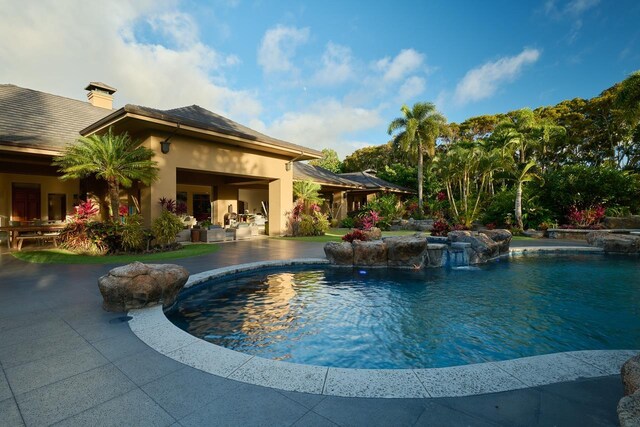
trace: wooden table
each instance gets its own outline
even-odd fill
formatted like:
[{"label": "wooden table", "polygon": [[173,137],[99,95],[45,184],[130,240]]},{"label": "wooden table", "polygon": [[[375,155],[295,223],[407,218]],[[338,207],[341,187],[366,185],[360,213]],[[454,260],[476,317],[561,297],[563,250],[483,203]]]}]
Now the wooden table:
[{"label": "wooden table", "polygon": [[18,237],[20,237],[20,233],[30,233],[34,234],[41,233],[39,234],[47,233],[58,232],[65,228],[66,224],[45,224],[41,225],[12,226],[6,226],[0,227],[0,231],[5,231],[9,233],[10,248],[18,248]]}]

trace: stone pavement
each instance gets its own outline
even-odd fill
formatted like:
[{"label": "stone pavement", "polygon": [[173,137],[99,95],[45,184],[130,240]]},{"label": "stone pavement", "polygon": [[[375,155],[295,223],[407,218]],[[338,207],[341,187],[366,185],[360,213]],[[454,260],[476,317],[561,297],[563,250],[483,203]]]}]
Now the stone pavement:
[{"label": "stone pavement", "polygon": [[[83,425],[184,425],[301,425],[305,426],[340,425],[386,426],[423,425],[446,426],[525,425],[617,425],[615,407],[623,392],[618,375],[551,385],[514,391],[459,398],[417,399],[380,399],[346,398],[287,392],[237,382],[205,373],[164,357],[141,342],[121,319],[122,314],[103,312],[96,279],[114,265],[40,265],[21,262],[6,254],[1,254],[0,262],[0,426]],[[174,261],[194,273],[227,265],[262,260],[322,256],[322,244],[270,239],[228,243],[214,254]],[[514,242],[514,246],[526,245],[530,242]]]}]

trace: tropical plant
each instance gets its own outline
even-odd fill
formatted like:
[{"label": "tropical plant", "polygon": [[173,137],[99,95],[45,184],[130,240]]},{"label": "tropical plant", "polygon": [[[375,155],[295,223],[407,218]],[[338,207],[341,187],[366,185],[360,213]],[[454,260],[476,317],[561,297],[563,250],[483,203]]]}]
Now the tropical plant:
[{"label": "tropical plant", "polygon": [[293,192],[296,203],[302,205],[305,212],[309,211],[311,205],[321,203],[323,200],[319,192],[321,188],[321,185],[309,180],[303,180],[301,181],[294,181],[293,186]]},{"label": "tropical plant", "polygon": [[359,229],[355,229],[350,232],[346,234],[341,238],[343,241],[351,243],[355,240],[366,241],[368,240],[368,237],[366,233],[362,230]]},{"label": "tropical plant", "polygon": [[446,191],[450,213],[456,223],[461,223],[468,227],[480,216],[482,206],[481,202],[486,199],[490,185],[492,174],[496,171],[506,169],[504,158],[498,149],[487,151],[476,143],[458,143],[450,146],[447,152],[434,161],[433,166],[443,181]]},{"label": "tropical plant", "polygon": [[393,140],[395,146],[416,156],[418,161],[418,195],[419,213],[422,213],[423,197],[423,192],[424,154],[426,154],[431,158],[435,157],[436,143],[437,138],[442,134],[446,127],[446,118],[437,111],[434,103],[416,103],[411,109],[404,104],[401,108],[404,117],[395,118],[390,124],[388,128],[389,135],[396,133]]},{"label": "tropical plant", "polygon": [[146,234],[143,225],[143,220],[142,216],[138,214],[134,214],[125,217],[121,232],[121,242],[122,248],[126,251],[139,251],[145,248],[146,238]]},{"label": "tropical plant", "polygon": [[515,179],[516,190],[514,208],[516,222],[516,226],[521,229],[524,229],[522,210],[522,204],[523,184],[535,180],[539,180],[543,179],[539,175],[535,173],[534,169],[537,164],[533,161],[529,161],[528,163],[522,166],[516,166]]},{"label": "tropical plant", "polygon": [[100,135],[96,134],[86,137],[81,137],[75,142],[66,146],[62,155],[54,159],[53,164],[58,167],[62,174],[61,179],[78,179],[92,176],[106,181],[108,185],[111,211],[109,217],[116,219],[118,212],[120,187],[129,188],[134,181],[139,181],[146,185],[150,185],[157,177],[158,169],[157,162],[152,160],[154,154],[151,149],[141,146],[141,141],[133,140],[127,133],[115,134],[110,127],[107,133]]}]

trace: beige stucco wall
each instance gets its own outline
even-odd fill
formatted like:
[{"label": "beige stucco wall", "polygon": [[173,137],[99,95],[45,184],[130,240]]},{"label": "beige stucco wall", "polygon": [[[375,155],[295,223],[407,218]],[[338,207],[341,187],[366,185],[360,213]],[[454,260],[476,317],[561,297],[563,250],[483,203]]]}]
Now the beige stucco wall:
[{"label": "beige stucco wall", "polygon": [[[269,231],[271,235],[280,235],[286,231],[285,214],[292,206],[292,171],[287,171],[285,166],[287,159],[239,147],[232,147],[208,141],[203,141],[178,135],[172,138],[170,152],[166,154],[161,153],[160,143],[165,137],[150,135],[142,143],[153,150],[160,169],[158,181],[143,190],[141,204],[145,220],[149,222],[160,213],[159,197],[175,198],[177,189],[176,178],[176,169],[183,169],[197,171],[208,171],[222,174],[248,177],[265,178],[269,180],[269,200],[270,204],[269,221]],[[223,216],[229,203],[232,199],[222,193],[226,187],[219,187],[218,192],[217,217]],[[237,189],[233,202],[237,201]],[[224,205],[224,210],[219,209]],[[217,223],[220,218],[215,218]]]},{"label": "beige stucco wall", "polygon": [[[48,194],[53,193],[66,195],[66,211],[68,216],[73,213],[73,195],[79,193],[79,181],[75,180],[63,181],[56,177],[20,174],[12,174],[0,173],[0,216],[11,218],[12,183],[19,183],[40,184],[41,203],[41,219],[48,220]],[[2,218],[2,226],[10,219]]]},{"label": "beige stucco wall", "polygon": [[245,209],[249,211],[250,214],[258,213],[262,213],[262,208],[261,201],[268,201],[269,195],[268,189],[260,190],[262,189],[239,189],[238,199],[245,202]]}]

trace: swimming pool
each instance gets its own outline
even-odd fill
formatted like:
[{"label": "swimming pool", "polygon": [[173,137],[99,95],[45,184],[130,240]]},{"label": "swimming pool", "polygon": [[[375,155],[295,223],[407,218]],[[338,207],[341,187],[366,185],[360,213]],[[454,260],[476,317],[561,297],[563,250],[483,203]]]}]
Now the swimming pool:
[{"label": "swimming pool", "polygon": [[638,348],[640,343],[640,264],[638,258],[597,255],[556,255],[515,258],[485,265],[473,270],[432,269],[422,270],[350,269],[314,266],[263,270],[215,280],[184,291],[175,305],[165,313],[174,324],[195,336],[231,349],[266,358],[320,366],[387,369],[440,367],[511,359],[527,356],[574,350],[617,349]]}]

